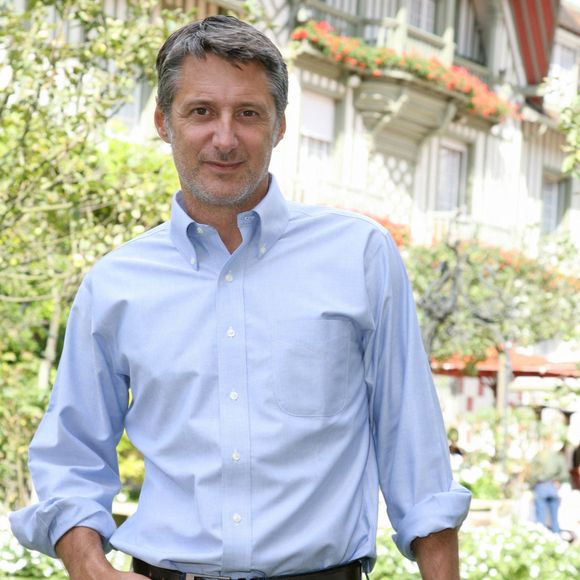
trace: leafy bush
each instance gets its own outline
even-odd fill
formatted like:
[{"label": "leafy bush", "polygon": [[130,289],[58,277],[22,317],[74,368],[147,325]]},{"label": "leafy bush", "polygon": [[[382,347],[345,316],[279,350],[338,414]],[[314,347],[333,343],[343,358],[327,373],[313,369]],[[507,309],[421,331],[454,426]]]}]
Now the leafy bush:
[{"label": "leafy bush", "polygon": [[[492,527],[470,529],[461,532],[460,544],[461,579],[466,580],[528,580],[532,579],[567,580],[580,577],[580,547],[568,544],[541,526],[519,521],[508,528]],[[380,536],[377,543],[378,559],[372,574],[372,580],[378,580],[396,578],[400,580],[417,580],[421,578],[417,565],[404,559],[395,546],[389,531],[385,531],[384,535]]]},{"label": "leafy bush", "polygon": [[[122,493],[125,500],[137,502],[144,479],[144,465],[143,456],[133,445],[125,432],[117,447],[119,459],[119,466],[120,476],[123,483],[123,488]],[[121,500],[121,496],[117,496],[117,500]]]},{"label": "leafy bush", "polygon": [[461,546],[462,578],[469,580],[485,580],[492,578],[511,580],[547,579],[552,580],[567,580],[580,577],[580,548],[568,544],[542,526],[537,524],[518,522],[510,528],[504,529],[496,527],[484,528],[477,528],[463,535]]},{"label": "leafy bush", "polygon": [[6,518],[0,518],[0,578],[50,578],[57,580],[67,578],[61,562],[34,551],[29,551],[21,546],[10,532]]},{"label": "leafy bush", "polygon": [[[580,577],[580,547],[568,544],[541,526],[520,521],[507,528],[491,527],[471,529],[461,532],[460,545],[461,579],[466,580],[545,580],[567,580]],[[10,532],[5,518],[0,518],[0,578],[13,579],[21,578],[63,580],[67,577],[59,562],[41,554],[23,549]],[[407,560],[400,554],[391,538],[392,530],[385,530],[377,542],[378,559],[371,575],[372,580],[420,580],[420,575],[416,564]],[[129,560],[123,553],[113,552],[108,557],[118,570],[128,570]]]},{"label": "leafy bush", "polygon": [[419,573],[417,564],[408,560],[402,556],[396,547],[391,537],[392,530],[386,530],[383,535],[377,538],[377,561],[371,575],[371,580],[379,580],[396,578],[398,580],[416,580],[421,578]]},{"label": "leafy bush", "polygon": [[[51,578],[51,580],[64,580],[68,577],[61,562],[35,551],[31,551],[22,547],[10,531],[7,518],[0,516],[0,577],[7,580],[23,578],[34,580],[45,578]],[[107,557],[118,570],[128,570],[130,562],[128,557],[124,554],[113,551]]]},{"label": "leafy bush", "polygon": [[504,490],[498,481],[498,478],[490,471],[485,471],[480,466],[475,466],[461,471],[460,483],[472,492],[474,498],[483,499],[501,499],[504,495]]},{"label": "leafy bush", "polygon": [[11,510],[29,503],[31,486],[26,465],[28,444],[46,407],[50,385],[61,350],[64,324],[74,293],[84,272],[105,252],[167,218],[170,195],[179,186],[173,166],[156,142],[133,143],[108,137],[119,129],[108,123],[131,99],[137,83],[146,77],[153,81],[155,56],[161,43],[175,27],[191,18],[181,9],[173,11],[158,10],[159,0],[125,1],[123,13],[114,16],[103,0],[46,0],[17,3],[25,8],[14,10],[14,2],[0,2],[0,205],[0,504]]}]

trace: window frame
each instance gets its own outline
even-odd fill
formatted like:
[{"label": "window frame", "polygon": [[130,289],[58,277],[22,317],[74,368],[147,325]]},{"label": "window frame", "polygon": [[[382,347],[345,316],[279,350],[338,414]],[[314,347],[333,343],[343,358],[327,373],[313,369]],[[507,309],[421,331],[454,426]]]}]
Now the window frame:
[{"label": "window frame", "polygon": [[[570,194],[571,190],[571,182],[569,178],[565,177],[558,173],[547,170],[543,172],[540,197],[541,201],[539,225],[541,236],[548,236],[555,233],[560,227],[564,221],[570,206],[571,198]],[[547,216],[546,206],[547,193],[556,198],[556,207],[549,213],[554,215]],[[552,186],[557,187],[554,193]],[[550,189],[545,188],[549,183]]]},{"label": "window frame", "polygon": [[[434,212],[442,214],[456,213],[460,215],[468,215],[470,212],[468,190],[468,177],[470,157],[470,147],[468,143],[450,139],[441,139],[436,151],[437,167],[434,189],[434,194],[432,207]],[[442,163],[441,153],[444,148],[460,155],[460,164],[456,183],[457,187],[456,200],[454,207],[441,207],[439,202],[443,200],[441,195]]]},{"label": "window frame", "polygon": [[[437,22],[440,0],[409,0],[408,5],[408,23],[412,26],[435,35],[437,32]],[[418,22],[414,20],[415,14],[415,10],[418,5],[419,13]],[[432,6],[433,11],[432,15],[429,15],[429,10]]]},{"label": "window frame", "polygon": [[[323,181],[328,181],[333,174],[334,152],[334,145],[337,131],[336,120],[337,111],[335,98],[325,93],[310,88],[304,88],[301,98],[301,110],[298,135],[298,167],[300,176],[310,181],[314,175]],[[318,120],[323,121],[319,126],[317,122],[311,124],[316,116],[304,115],[304,107],[312,106],[318,101],[318,105],[325,109],[327,105],[331,105],[327,111],[328,117],[325,121],[319,109]]]}]

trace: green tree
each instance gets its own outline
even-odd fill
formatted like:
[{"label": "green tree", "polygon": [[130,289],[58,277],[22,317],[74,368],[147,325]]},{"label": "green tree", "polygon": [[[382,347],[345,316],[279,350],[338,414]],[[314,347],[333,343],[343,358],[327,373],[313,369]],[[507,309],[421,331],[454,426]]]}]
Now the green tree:
[{"label": "green tree", "polygon": [[574,175],[575,177],[580,178],[580,96],[577,95],[573,102],[568,106],[563,109],[560,119],[560,127],[564,132],[566,136],[566,144],[564,148],[566,155],[562,167],[563,172]]},{"label": "green tree", "polygon": [[458,242],[442,241],[431,247],[410,246],[406,250],[409,273],[416,295],[425,348],[431,357],[442,360],[456,354],[474,363],[487,357],[490,347],[502,351],[507,344],[527,345],[554,338],[566,340],[578,337],[578,324],[579,306],[577,298],[580,281],[561,272],[576,271],[570,264],[577,254],[569,240],[555,240],[552,245],[546,244],[541,257],[532,260],[520,253],[483,245],[476,240]]},{"label": "green tree", "polygon": [[30,489],[25,466],[27,444],[45,407],[61,341],[63,324],[73,294],[85,270],[100,256],[117,245],[167,218],[168,196],[178,186],[169,157],[154,144],[137,145],[110,138],[111,120],[130,99],[137,82],[153,80],[155,53],[168,33],[192,15],[158,10],[157,2],[130,0],[121,18],[108,14],[100,0],[39,0],[30,2],[24,12],[15,12],[10,3],[0,1],[0,490],[0,503],[10,507],[26,503]]}]

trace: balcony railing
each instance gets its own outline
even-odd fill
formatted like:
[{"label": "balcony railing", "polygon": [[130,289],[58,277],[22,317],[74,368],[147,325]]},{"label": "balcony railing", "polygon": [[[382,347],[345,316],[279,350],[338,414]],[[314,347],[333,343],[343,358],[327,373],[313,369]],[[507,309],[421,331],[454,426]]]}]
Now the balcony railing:
[{"label": "balcony railing", "polygon": [[300,20],[308,20],[327,21],[335,30],[341,34],[349,36],[359,36],[361,32],[360,29],[361,17],[356,14],[356,10],[348,11],[349,4],[345,5],[346,10],[324,2],[320,0],[306,0],[302,3],[302,7],[299,11],[298,16]]},{"label": "balcony railing", "polygon": [[299,18],[326,21],[338,32],[344,35],[361,37],[369,44],[388,47],[398,52],[412,52],[420,54],[428,58],[434,57],[447,64],[451,63],[453,59],[454,48],[453,39],[447,36],[439,36],[408,24],[406,17],[406,11],[397,11],[396,2],[388,0],[377,3],[375,8],[366,14],[357,13],[357,0],[333,0],[332,4],[317,0],[304,0],[302,4],[303,8],[299,13]]},{"label": "balcony railing", "polygon": [[465,68],[472,74],[478,77],[482,80],[489,85],[493,84],[494,80],[491,72],[489,68],[484,65],[474,61],[465,57],[460,56],[456,54],[454,58],[454,64]]}]

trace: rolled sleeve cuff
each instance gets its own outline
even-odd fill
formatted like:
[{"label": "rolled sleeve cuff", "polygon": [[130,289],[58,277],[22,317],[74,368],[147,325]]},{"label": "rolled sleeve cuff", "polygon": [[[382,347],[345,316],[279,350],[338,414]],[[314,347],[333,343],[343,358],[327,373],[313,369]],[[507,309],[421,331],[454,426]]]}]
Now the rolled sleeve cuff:
[{"label": "rolled sleeve cuff", "polygon": [[442,530],[458,528],[464,521],[468,513],[471,500],[471,493],[463,487],[453,482],[449,491],[435,494],[415,505],[406,515],[397,527],[397,533],[392,537],[401,553],[410,560],[416,560],[415,556],[411,548],[411,544],[416,538],[423,537]]},{"label": "rolled sleeve cuff", "polygon": [[114,520],[110,512],[97,502],[83,498],[61,499],[51,500],[30,506],[12,513],[9,516],[11,528],[14,535],[23,546],[56,558],[55,546],[59,539],[70,529],[81,526],[93,529],[99,533],[103,539],[103,544],[105,551],[110,549],[108,541],[116,529]]}]

